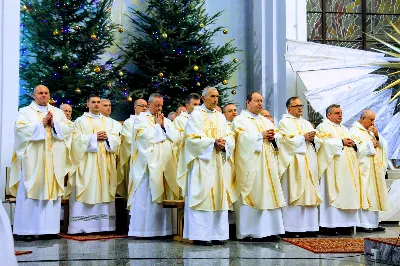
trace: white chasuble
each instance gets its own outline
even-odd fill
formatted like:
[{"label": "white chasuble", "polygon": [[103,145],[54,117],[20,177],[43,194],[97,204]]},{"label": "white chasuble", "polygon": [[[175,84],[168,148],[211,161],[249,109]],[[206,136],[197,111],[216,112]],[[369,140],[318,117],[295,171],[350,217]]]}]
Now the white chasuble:
[{"label": "white chasuble", "polygon": [[[96,115],[89,112],[75,120],[71,153],[71,158],[73,163],[73,167],[70,173],[67,195],[71,194],[70,197],[70,219],[68,233],[72,234],[111,231],[115,230],[115,198],[117,183],[116,161],[115,152],[118,148],[120,144],[118,128],[113,126],[112,120],[107,118],[100,114]],[[104,141],[97,140],[97,132],[101,131],[106,132],[108,139]]]},{"label": "white chasuble", "polygon": [[[15,152],[12,163],[10,179],[10,189],[12,194],[17,197],[14,224],[14,234],[25,235],[56,234],[60,231],[60,217],[61,201],[60,197],[64,196],[64,178],[68,172],[71,166],[71,162],[69,158],[71,143],[72,123],[67,119],[61,110],[50,105],[44,106],[40,106],[33,102],[27,107],[21,108],[15,126]],[[43,118],[51,111],[53,115],[54,127],[47,126],[43,127]]]},{"label": "white chasuble", "polygon": [[[203,105],[196,107],[189,117],[185,131],[185,143],[178,162],[178,182],[185,197],[184,237],[193,240],[224,240],[229,238],[228,212],[233,200],[237,198],[232,180],[231,171],[226,164],[231,164],[235,145],[234,137],[232,132],[227,125],[225,117],[220,113],[215,110],[209,110]],[[225,151],[217,151],[214,145],[215,140],[221,138],[226,140]]]},{"label": "white chasuble", "polygon": [[131,115],[129,119],[125,120],[123,124],[121,134],[121,144],[119,148],[119,152],[117,166],[117,192],[121,197],[127,198],[127,191],[129,183],[130,160],[131,158],[132,141],[133,125],[136,115]]},{"label": "white chasuble", "polygon": [[282,189],[278,172],[278,166],[275,157],[275,149],[272,142],[263,139],[262,132],[271,129],[275,129],[274,125],[264,117],[243,110],[240,115],[233,120],[233,128],[236,135],[235,162],[236,184],[237,190],[241,197],[235,204],[236,228],[237,238],[252,237],[260,238],[272,235],[283,234],[285,230],[284,229],[281,208],[286,205]]},{"label": "white chasuble", "polygon": [[321,192],[323,203],[319,206],[320,226],[330,228],[359,226],[358,209],[368,206],[367,198],[361,193],[362,183],[356,150],[352,147],[343,146],[342,138],[354,139],[349,130],[340,124],[336,124],[326,119],[317,128],[319,135],[323,140],[321,147],[318,152],[318,158],[319,174],[321,181]]},{"label": "white chasuble", "polygon": [[313,143],[305,141],[304,134],[311,131],[315,131],[310,122],[302,118],[297,118],[286,113],[279,123],[279,130],[282,136],[279,140],[279,153],[278,157],[279,163],[279,174],[281,177],[282,187],[288,207],[283,208],[283,215],[285,231],[292,232],[319,231],[318,216],[318,210],[317,206],[322,202],[321,199],[318,173],[317,152],[322,141],[316,136]]},{"label": "white chasuble", "polygon": [[181,113],[178,117],[177,116],[173,122],[173,125],[176,131],[177,135],[176,142],[175,141],[174,146],[176,157],[177,160],[184,146],[184,142],[185,138],[184,133],[189,116],[190,115],[186,112],[181,112]]},{"label": "white chasuble", "polygon": [[362,192],[366,197],[369,205],[360,210],[361,227],[376,228],[378,225],[378,215],[379,211],[385,211],[389,209],[388,193],[385,180],[385,174],[388,162],[388,157],[387,153],[388,145],[383,136],[379,134],[378,148],[374,148],[372,141],[375,137],[357,121],[350,130],[355,137],[357,142],[359,143],[358,148],[358,157],[362,182]]},{"label": "white chasuble", "polygon": [[176,132],[173,127],[172,122],[168,119],[164,117],[164,128],[155,123],[155,117],[148,111],[139,114],[136,118],[134,123],[133,138],[133,153],[131,161],[130,179],[128,193],[128,206],[131,216],[128,236],[149,237],[169,235],[172,234],[172,220],[171,209],[164,209],[161,203],[165,200],[170,200],[177,199],[179,194],[179,187],[176,180],[176,158],[174,157],[173,146],[177,136]]},{"label": "white chasuble", "polygon": [[2,264],[2,265],[9,266],[18,266],[17,262],[16,257],[14,253],[14,241],[9,218],[1,203],[0,205],[0,256]]}]

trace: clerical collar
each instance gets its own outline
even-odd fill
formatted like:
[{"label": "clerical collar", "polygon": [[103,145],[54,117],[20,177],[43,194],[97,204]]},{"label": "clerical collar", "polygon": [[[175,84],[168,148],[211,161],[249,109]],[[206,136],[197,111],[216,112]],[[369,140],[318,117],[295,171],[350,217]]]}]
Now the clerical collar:
[{"label": "clerical collar", "polygon": [[299,119],[302,119],[301,115],[299,118],[298,118],[288,113],[287,114],[283,114],[283,118]]},{"label": "clerical collar", "polygon": [[211,110],[207,108],[203,103],[201,106],[205,111],[207,111],[208,113],[212,113],[217,111],[215,109]]},{"label": "clerical collar", "polygon": [[130,118],[135,118],[137,116],[135,115],[130,115]]},{"label": "clerical collar", "polygon": [[153,116],[154,116],[148,109],[145,113],[150,115]]},{"label": "clerical collar", "polygon": [[45,106],[38,105],[36,102],[33,102],[39,110],[41,112],[47,112],[48,110],[48,106],[47,105]]},{"label": "clerical collar", "polygon": [[190,115],[186,112],[181,112],[181,114],[179,115],[187,117]]},{"label": "clerical collar", "polygon": [[341,124],[337,124],[333,122],[328,119],[325,120],[329,121],[327,122],[334,126],[341,127]]},{"label": "clerical collar", "polygon": [[89,111],[89,112],[86,113],[93,118],[98,119],[102,117],[102,115],[100,114],[94,114]]},{"label": "clerical collar", "polygon": [[362,130],[364,131],[368,131],[364,126],[357,121],[356,121],[353,126],[357,127]]},{"label": "clerical collar", "polygon": [[260,116],[257,114],[255,114],[246,109],[246,112],[252,116],[253,118],[257,118]]}]

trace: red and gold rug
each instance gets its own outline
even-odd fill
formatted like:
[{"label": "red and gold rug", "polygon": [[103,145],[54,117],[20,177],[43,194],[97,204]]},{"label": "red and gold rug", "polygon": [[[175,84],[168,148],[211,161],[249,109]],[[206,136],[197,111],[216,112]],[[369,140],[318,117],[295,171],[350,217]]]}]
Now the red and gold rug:
[{"label": "red and gold rug", "polygon": [[69,235],[61,233],[58,235],[63,238],[80,241],[87,241],[100,240],[113,239],[122,238],[126,238],[129,236],[125,234],[89,234],[84,236],[74,235]]},{"label": "red and gold rug", "polygon": [[381,243],[390,245],[400,247],[400,239],[398,238],[366,238],[364,239],[372,240],[372,241]]},{"label": "red and gold rug", "polygon": [[297,246],[315,253],[364,253],[364,238],[298,238],[300,239],[294,238],[283,238],[283,240],[287,242]]},{"label": "red and gold rug", "polygon": [[17,256],[21,255],[30,254],[33,252],[31,251],[15,251],[15,255]]}]

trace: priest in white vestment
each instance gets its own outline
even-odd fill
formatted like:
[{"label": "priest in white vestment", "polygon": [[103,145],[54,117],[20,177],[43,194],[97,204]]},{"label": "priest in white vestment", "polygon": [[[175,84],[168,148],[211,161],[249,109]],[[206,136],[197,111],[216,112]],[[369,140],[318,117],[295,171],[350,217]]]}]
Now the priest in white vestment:
[{"label": "priest in white vestment", "polygon": [[238,115],[236,105],[232,103],[229,103],[224,106],[224,115],[227,121],[228,125],[232,131],[232,123],[235,117]]},{"label": "priest in white vestment", "polygon": [[14,241],[9,218],[2,204],[0,204],[0,259],[2,263],[2,265],[12,266],[16,266],[18,265],[14,251]]},{"label": "priest in white vestment", "polygon": [[171,121],[161,113],[163,105],[163,98],[159,93],[154,93],[150,95],[148,102],[148,111],[140,113],[135,119],[133,128],[133,153],[131,161],[130,179],[128,193],[128,207],[130,210],[130,222],[128,235],[136,237],[147,237],[164,236],[173,234],[173,230],[172,209],[163,208],[162,201],[178,199],[179,189],[176,178],[176,162],[173,151],[174,140],[176,140],[177,136]]},{"label": "priest in white vestment", "polygon": [[33,240],[33,235],[48,235],[41,238],[56,238],[60,230],[60,220],[61,198],[64,194],[64,178],[72,166],[69,157],[71,143],[72,123],[67,119],[61,110],[48,104],[50,97],[49,88],[39,84],[34,90],[34,101],[28,106],[20,109],[15,126],[15,153],[13,157],[9,184],[11,193],[17,198],[14,220],[14,234],[24,236],[24,240],[29,241]]},{"label": "priest in white vestment", "polygon": [[365,196],[362,192],[362,182],[357,155],[357,145],[348,129],[341,125],[342,117],[342,111],[339,105],[333,104],[327,108],[326,115],[327,119],[322,122],[317,128],[319,136],[324,140],[318,153],[318,162],[322,202],[319,208],[319,220],[324,234],[332,235],[351,234],[352,227],[361,225],[357,210],[368,207],[368,202]]},{"label": "priest in white vestment", "polygon": [[100,113],[105,117],[110,120],[111,120],[112,124],[112,130],[113,132],[117,132],[120,134],[122,130],[122,126],[120,122],[110,117],[112,111],[111,102],[109,99],[101,99],[101,104]]},{"label": "priest in white vestment", "polygon": [[68,234],[81,234],[108,231],[113,231],[116,229],[115,220],[115,198],[117,183],[117,173],[116,168],[115,153],[120,144],[120,140],[118,128],[114,127],[112,120],[105,117],[100,113],[101,103],[101,99],[96,95],[91,95],[88,100],[87,104],[89,111],[85,113],[75,121],[74,126],[71,155],[73,166],[68,184],[67,195],[70,195],[70,216]]},{"label": "priest in white vestment", "polygon": [[122,128],[121,135],[121,144],[119,149],[119,153],[117,165],[118,183],[117,189],[117,193],[122,197],[127,198],[127,191],[129,183],[129,178],[130,164],[132,148],[132,140],[133,126],[136,116],[143,112],[147,112],[147,101],[143,99],[138,99],[134,101],[134,110],[135,114],[130,116],[127,120],[125,120]]},{"label": "priest in white vestment", "polygon": [[285,231],[290,233],[287,235],[297,237],[307,235],[315,236],[315,232],[319,230],[318,213],[318,205],[322,202],[321,198],[318,173],[317,153],[321,143],[311,123],[301,117],[303,109],[303,105],[298,97],[292,97],[287,100],[286,105],[288,111],[279,122],[279,130],[282,136],[280,143],[278,159],[279,161],[279,174],[281,177],[282,186],[287,206],[283,210],[283,216]]},{"label": "priest in white vestment", "polygon": [[233,121],[233,129],[236,135],[235,161],[236,187],[240,194],[239,200],[234,203],[234,209],[237,239],[246,239],[250,241],[263,238],[267,241],[280,241],[279,234],[284,234],[285,232],[282,215],[282,208],[286,205],[278,172],[278,166],[275,157],[275,152],[277,152],[277,145],[275,139],[275,127],[271,121],[260,115],[263,105],[263,99],[261,94],[257,92],[250,92],[247,96],[246,102],[247,110],[243,110]]},{"label": "priest in white vestment", "polygon": [[378,217],[379,219],[379,211],[385,211],[389,210],[388,191],[386,185],[385,178],[388,162],[388,156],[387,152],[388,148],[388,144],[381,134],[379,134],[377,127],[374,125],[375,115],[372,110],[364,110],[359,120],[354,124],[350,130],[355,137],[357,142],[359,143],[358,148],[359,149],[358,156],[360,168],[360,172],[362,179],[362,192],[370,205],[359,210],[360,220],[360,229],[367,232],[376,231],[378,232],[385,231],[385,228],[379,226]]},{"label": "priest in white vestment", "polygon": [[72,109],[71,105],[63,103],[63,104],[60,105],[60,109],[64,112],[65,115],[68,120],[72,120]]},{"label": "priest in white vestment", "polygon": [[234,190],[230,190],[234,186],[230,171],[224,171],[224,165],[229,163],[233,155],[235,144],[233,133],[229,128],[223,114],[215,110],[218,103],[218,98],[219,94],[217,89],[212,87],[208,87],[203,90],[202,96],[204,103],[202,106],[196,107],[189,117],[184,134],[185,136],[185,143],[178,162],[178,182],[185,197],[184,231],[183,237],[195,241],[195,244],[204,245],[223,244],[229,237],[228,211],[234,200]]}]

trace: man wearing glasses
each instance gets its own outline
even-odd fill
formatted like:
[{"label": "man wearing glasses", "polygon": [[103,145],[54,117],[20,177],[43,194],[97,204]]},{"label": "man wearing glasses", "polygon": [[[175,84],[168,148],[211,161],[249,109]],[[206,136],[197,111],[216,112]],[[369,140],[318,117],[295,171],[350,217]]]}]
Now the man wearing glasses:
[{"label": "man wearing glasses", "polygon": [[318,174],[317,152],[322,141],[317,137],[316,132],[309,121],[302,118],[303,106],[304,106],[298,97],[292,97],[287,100],[286,105],[288,113],[284,115],[278,127],[282,136],[280,141],[279,164],[279,175],[281,176],[283,192],[288,206],[282,210],[285,230],[289,236],[297,237],[316,234],[312,232],[319,231],[318,212],[318,205],[322,203],[321,199]]}]

